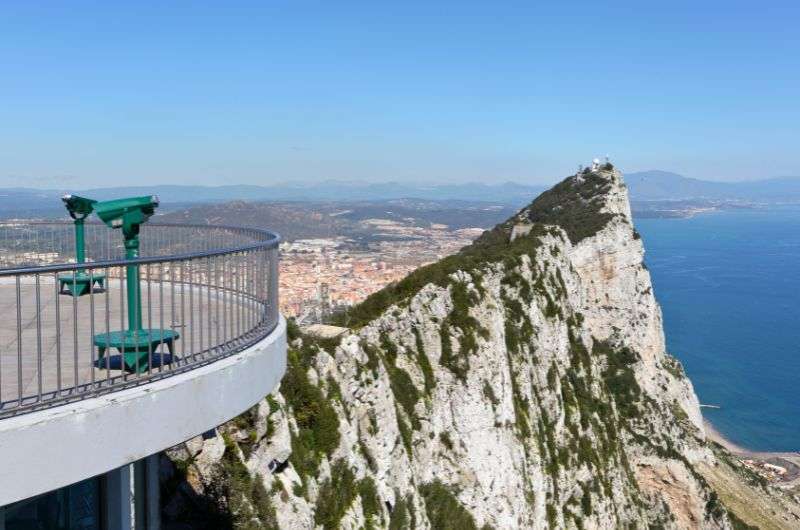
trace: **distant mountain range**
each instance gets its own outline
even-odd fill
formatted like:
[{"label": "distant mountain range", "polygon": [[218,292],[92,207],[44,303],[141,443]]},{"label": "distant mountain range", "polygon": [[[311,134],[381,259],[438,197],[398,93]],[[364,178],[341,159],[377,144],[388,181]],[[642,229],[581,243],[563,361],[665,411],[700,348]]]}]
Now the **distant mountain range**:
[{"label": "distant mountain range", "polygon": [[66,192],[74,193],[101,200],[126,196],[155,194],[165,203],[223,202],[233,200],[268,201],[323,201],[382,200],[412,198],[427,200],[450,200],[513,203],[529,201],[533,193],[538,194],[546,188],[543,184],[533,186],[511,183],[490,185],[478,183],[448,184],[426,186],[393,182],[383,183],[373,183],[338,181],[324,181],[319,183],[281,184],[263,186],[251,185],[206,186],[184,185],[168,185],[115,187],[78,190],[39,190],[27,188],[12,188],[0,189],[0,197],[7,197],[24,204],[36,204],[44,200],[58,199]]},{"label": "distant mountain range", "polygon": [[[164,207],[181,207],[198,203],[216,203],[236,200],[259,201],[313,201],[318,202],[394,200],[404,198],[413,198],[432,201],[459,201],[492,203],[518,207],[526,204],[545,189],[545,185],[529,185],[510,182],[499,184],[472,183],[431,185],[405,184],[395,182],[373,183],[334,181],[325,181],[313,184],[237,185],[220,186],[168,185],[116,187],[75,190],[42,190],[27,188],[0,188],[0,217],[46,216],[61,213],[60,198],[66,191],[102,200],[127,196],[154,194],[159,196]],[[689,178],[673,173],[656,170],[626,174],[632,202],[652,201],[707,200],[716,201],[733,200],[757,202],[800,202],[800,177],[790,177],[744,182],[715,182]]]},{"label": "distant mountain range", "polygon": [[717,200],[741,200],[759,202],[800,202],[800,177],[782,177],[753,181],[731,182],[718,182],[689,178],[670,172],[654,170],[627,174],[625,178],[632,200],[637,201],[686,200],[696,199]]}]

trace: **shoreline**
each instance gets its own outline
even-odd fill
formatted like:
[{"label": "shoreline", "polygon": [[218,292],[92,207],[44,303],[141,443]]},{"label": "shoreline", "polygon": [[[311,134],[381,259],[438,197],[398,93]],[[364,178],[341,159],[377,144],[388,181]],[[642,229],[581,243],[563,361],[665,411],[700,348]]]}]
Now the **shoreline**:
[{"label": "shoreline", "polygon": [[720,445],[733,454],[745,456],[748,455],[754,455],[758,452],[743,447],[734,443],[721,434],[705,416],[703,416],[703,424],[707,439]]},{"label": "shoreline", "polygon": [[[707,440],[717,443],[748,468],[779,487],[786,488],[797,487],[800,483],[800,451],[786,452],[760,452],[745,448],[728,440],[714,427],[708,419],[702,418]],[[784,472],[777,475],[773,472],[775,468],[767,469],[768,464],[784,468]],[[766,470],[770,474],[765,474]]]},{"label": "shoreline", "polygon": [[703,424],[707,439],[718,444],[735,456],[746,458],[766,459],[773,458],[796,458],[800,456],[800,451],[759,451],[744,447],[733,442],[728,439],[718,430],[713,425],[704,415],[703,420]]}]

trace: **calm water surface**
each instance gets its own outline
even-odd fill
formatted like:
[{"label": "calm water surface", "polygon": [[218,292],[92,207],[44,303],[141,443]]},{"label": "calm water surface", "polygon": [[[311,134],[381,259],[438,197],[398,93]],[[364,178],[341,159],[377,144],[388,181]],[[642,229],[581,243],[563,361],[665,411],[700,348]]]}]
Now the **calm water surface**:
[{"label": "calm water surface", "polygon": [[704,409],[704,414],[723,434],[734,442],[753,449],[775,451],[800,450],[800,206],[758,210],[741,210],[701,215],[691,219],[640,219],[636,224],[644,239],[647,251],[646,262],[651,271],[656,295],[663,308],[668,350],[682,361],[702,403],[722,406],[720,410]]}]

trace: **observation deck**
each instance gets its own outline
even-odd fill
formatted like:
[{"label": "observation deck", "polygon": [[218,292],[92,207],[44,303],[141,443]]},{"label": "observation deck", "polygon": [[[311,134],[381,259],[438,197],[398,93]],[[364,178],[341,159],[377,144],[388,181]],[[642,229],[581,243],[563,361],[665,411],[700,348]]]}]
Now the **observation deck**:
[{"label": "observation deck", "polygon": [[[85,224],[85,262],[78,263],[72,223],[4,222],[0,224],[0,506],[54,490],[135,462],[218,426],[257,403],[276,387],[286,368],[286,328],[278,308],[278,235],[262,230],[208,225],[142,224],[140,257],[127,260],[120,235],[99,222]],[[127,281],[134,273],[139,280],[137,294]],[[133,327],[131,314],[140,315]]]}]

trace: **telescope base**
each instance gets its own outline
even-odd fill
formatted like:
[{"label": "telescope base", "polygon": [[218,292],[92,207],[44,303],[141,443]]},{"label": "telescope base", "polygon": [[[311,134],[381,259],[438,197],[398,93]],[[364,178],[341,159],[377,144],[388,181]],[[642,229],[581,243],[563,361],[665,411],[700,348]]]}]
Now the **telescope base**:
[{"label": "telescope base", "polygon": [[107,351],[113,348],[120,352],[122,360],[122,368],[130,372],[144,373],[156,364],[152,362],[148,363],[148,358],[162,345],[166,346],[172,359],[174,341],[180,338],[180,334],[176,331],[165,329],[141,329],[135,330],[116,331],[95,335],[93,342],[98,349],[98,358],[95,365],[99,368],[106,368],[104,357]]},{"label": "telescope base", "polygon": [[69,273],[58,275],[59,290],[59,294],[70,295],[75,297],[79,297],[83,295],[88,294],[93,290],[93,285],[100,289],[104,289],[106,278],[104,274],[91,274],[83,272],[77,273]]}]

